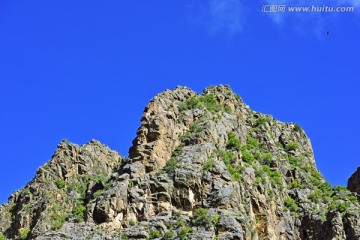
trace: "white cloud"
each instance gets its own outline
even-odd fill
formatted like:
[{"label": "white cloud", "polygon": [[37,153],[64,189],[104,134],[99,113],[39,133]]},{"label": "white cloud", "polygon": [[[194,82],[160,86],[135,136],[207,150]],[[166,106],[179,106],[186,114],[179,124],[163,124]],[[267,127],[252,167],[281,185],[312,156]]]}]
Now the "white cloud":
[{"label": "white cloud", "polygon": [[206,2],[206,5],[190,6],[194,11],[190,17],[191,21],[206,28],[210,34],[215,34],[223,32],[232,35],[238,33],[242,31],[245,19],[245,9],[240,0],[211,0]]},{"label": "white cloud", "polygon": [[331,28],[337,20],[340,17],[344,14],[354,14],[359,13],[360,0],[293,0],[266,0],[266,4],[273,5],[285,5],[286,7],[291,6],[301,6],[310,7],[314,5],[319,7],[324,6],[334,7],[345,6],[354,6],[355,13],[338,13],[302,12],[303,13],[297,12],[273,13],[267,13],[271,20],[282,29],[291,27],[294,31],[301,35],[310,34],[308,33],[314,34],[321,38],[324,36],[327,31],[331,31]]},{"label": "white cloud", "polygon": [[[245,20],[251,14],[267,14],[270,20],[283,31],[295,32],[300,35],[314,34],[321,38],[326,36],[326,32],[331,30],[334,25],[343,14],[355,14],[360,17],[360,0],[262,0],[249,0],[256,2],[252,2],[241,0],[218,0],[196,1],[194,0],[192,5],[188,5],[188,16],[191,22],[206,29],[211,35],[222,34],[234,35],[242,32],[246,22],[248,27],[251,27],[251,22]],[[341,6],[354,6],[355,13],[320,13],[312,12],[304,13],[296,12],[274,13],[261,13],[261,8],[263,4],[268,5],[304,6],[323,6],[323,5],[336,7]]]}]

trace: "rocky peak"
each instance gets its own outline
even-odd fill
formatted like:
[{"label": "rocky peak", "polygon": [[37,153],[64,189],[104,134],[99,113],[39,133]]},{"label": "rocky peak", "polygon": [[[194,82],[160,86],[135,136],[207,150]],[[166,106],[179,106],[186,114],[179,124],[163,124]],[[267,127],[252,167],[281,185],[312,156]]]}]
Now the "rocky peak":
[{"label": "rocky peak", "polygon": [[[185,87],[178,87],[174,90],[168,90],[155,96],[145,108],[137,134],[129,151],[129,158],[122,158],[114,151],[96,141],[80,146],[66,142],[60,143],[52,159],[39,169],[34,179],[23,189],[15,193],[0,209],[0,230],[7,238],[68,239],[260,239],[360,239],[360,207],[355,194],[342,187],[332,188],[317,170],[310,141],[298,124],[280,122],[271,116],[253,111],[227,86],[220,85],[206,88],[201,95]],[[357,186],[356,177],[352,177],[352,185]]]},{"label": "rocky peak", "polygon": [[65,211],[71,214],[78,210],[78,220],[84,219],[84,213],[80,212],[80,206],[86,202],[87,193],[84,192],[90,189],[100,182],[110,178],[114,171],[119,168],[124,158],[120,157],[118,153],[109,149],[108,147],[95,140],[81,146],[63,140],[58,146],[51,160],[37,170],[35,177],[22,189],[13,193],[9,198],[9,202],[1,207],[0,212],[1,216],[0,221],[0,232],[4,232],[11,237],[16,236],[21,231],[25,232],[31,229],[32,231],[30,236],[34,236],[42,232],[55,228],[57,224],[62,224],[66,219],[55,219],[59,211]]}]

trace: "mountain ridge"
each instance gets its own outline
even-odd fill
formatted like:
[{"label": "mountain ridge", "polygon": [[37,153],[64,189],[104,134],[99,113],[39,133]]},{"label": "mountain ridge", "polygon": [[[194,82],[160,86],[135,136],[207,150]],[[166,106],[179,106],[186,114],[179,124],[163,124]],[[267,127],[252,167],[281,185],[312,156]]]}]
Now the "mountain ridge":
[{"label": "mountain ridge", "polygon": [[310,140],[297,124],[280,122],[267,115],[253,111],[227,86],[220,85],[205,89],[200,95],[185,87],[179,87],[156,95],[145,108],[141,123],[127,157],[122,157],[116,152],[94,140],[81,146],[64,141],[60,143],[52,159],[37,171],[35,178],[23,188],[10,196],[9,202],[0,206],[0,232],[9,239],[227,239],[360,239],[360,230],[358,193],[352,193],[345,188],[331,188],[317,169]]}]

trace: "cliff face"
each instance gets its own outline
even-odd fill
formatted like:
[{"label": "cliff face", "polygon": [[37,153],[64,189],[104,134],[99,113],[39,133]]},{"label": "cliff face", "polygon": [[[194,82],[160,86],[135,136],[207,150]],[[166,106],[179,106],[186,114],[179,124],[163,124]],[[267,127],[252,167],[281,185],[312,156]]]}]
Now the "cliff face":
[{"label": "cliff face", "polygon": [[[250,110],[228,86],[209,87],[200,95],[187,88],[179,87],[172,91],[166,91],[156,96],[145,109],[137,135],[129,152],[129,158],[125,158],[96,141],[80,146],[65,142],[60,143],[52,159],[39,169],[35,177],[25,188],[14,193],[0,209],[0,233],[10,239],[207,239],[360,239],[360,208],[356,193],[352,193],[343,187],[331,188],[316,168],[311,143],[301,128],[296,124],[279,122],[271,117]],[[352,181],[351,192],[359,190],[359,181]]]}]

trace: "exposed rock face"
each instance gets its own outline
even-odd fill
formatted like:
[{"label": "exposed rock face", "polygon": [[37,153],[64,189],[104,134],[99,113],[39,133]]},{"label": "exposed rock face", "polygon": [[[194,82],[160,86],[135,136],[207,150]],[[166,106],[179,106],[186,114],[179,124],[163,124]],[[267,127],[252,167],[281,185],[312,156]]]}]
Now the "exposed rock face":
[{"label": "exposed rock face", "polygon": [[[66,142],[60,144],[51,161],[39,169],[34,179],[23,189],[14,193],[0,209],[0,231],[9,239],[25,238],[36,239],[228,239],[360,239],[360,207],[355,194],[342,187],[332,189],[316,168],[311,145],[303,130],[296,124],[279,122],[271,117],[250,110],[228,86],[209,87],[200,95],[187,88],[179,87],[172,91],[168,90],[156,96],[145,109],[137,135],[129,152],[129,158],[123,158],[100,143],[93,141],[80,147]],[[359,186],[357,178],[351,177],[351,186]],[[358,188],[348,187],[353,191]]]},{"label": "exposed rock face", "polygon": [[31,230],[28,235],[30,239],[51,229],[55,229],[59,227],[67,220],[66,217],[73,215],[73,221],[77,222],[85,219],[83,207],[90,199],[92,192],[97,190],[102,185],[101,181],[106,181],[121,164],[124,158],[120,157],[118,153],[99,143],[98,141],[93,140],[87,144],[80,146],[63,141],[59,145],[51,160],[37,170],[36,177],[22,189],[12,194],[9,199],[9,203],[1,206],[0,211],[0,231],[10,238],[15,238],[19,232],[25,232]]},{"label": "exposed rock face", "polygon": [[360,195],[360,167],[358,167],[357,171],[353,173],[351,177],[349,178],[348,182],[348,186],[347,186],[349,190],[356,193]]}]

